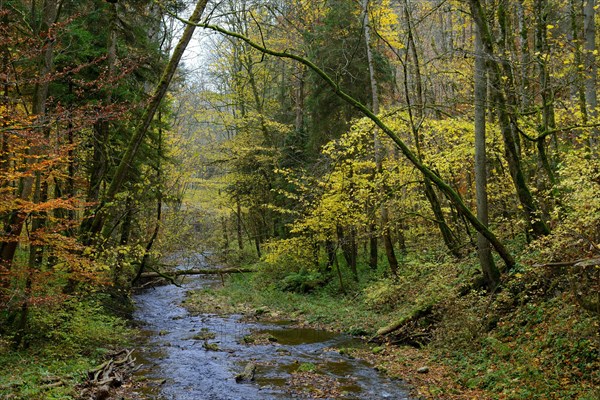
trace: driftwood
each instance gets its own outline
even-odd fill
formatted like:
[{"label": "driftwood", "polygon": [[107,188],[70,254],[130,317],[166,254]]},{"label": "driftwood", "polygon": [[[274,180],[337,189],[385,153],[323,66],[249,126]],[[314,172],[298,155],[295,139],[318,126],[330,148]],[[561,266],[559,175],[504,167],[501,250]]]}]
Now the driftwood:
[{"label": "driftwood", "polygon": [[145,279],[160,278],[167,278],[177,276],[188,275],[192,275],[213,274],[220,275],[232,273],[239,273],[256,272],[256,270],[247,268],[221,268],[219,269],[197,269],[179,270],[175,270],[167,272],[146,272],[141,274],[141,278]]}]

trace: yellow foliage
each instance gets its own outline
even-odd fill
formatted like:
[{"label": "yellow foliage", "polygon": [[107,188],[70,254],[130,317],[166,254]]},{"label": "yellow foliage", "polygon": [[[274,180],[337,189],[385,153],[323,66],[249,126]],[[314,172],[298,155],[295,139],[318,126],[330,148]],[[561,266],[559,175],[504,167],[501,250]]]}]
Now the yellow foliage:
[{"label": "yellow foliage", "polygon": [[559,187],[561,199],[561,206],[554,211],[552,221],[554,228],[552,234],[539,240],[531,245],[533,249],[538,248],[547,261],[559,261],[574,260],[589,257],[597,257],[600,252],[600,195],[600,160],[596,157],[592,157],[587,149],[577,149],[565,153],[559,171],[560,182]]}]

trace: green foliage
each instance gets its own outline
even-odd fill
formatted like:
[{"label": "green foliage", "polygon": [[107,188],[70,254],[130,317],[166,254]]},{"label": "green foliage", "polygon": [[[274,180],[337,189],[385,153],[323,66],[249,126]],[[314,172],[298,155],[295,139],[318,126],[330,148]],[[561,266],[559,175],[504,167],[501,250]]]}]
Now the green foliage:
[{"label": "green foliage", "polygon": [[103,346],[112,346],[123,342],[129,332],[125,325],[125,321],[121,319],[107,314],[100,303],[94,300],[77,302],[70,311],[70,317],[63,326],[59,330],[52,332],[52,336],[64,344],[65,348],[81,354],[93,348],[99,343],[99,338],[102,338]]},{"label": "green foliage", "polygon": [[322,274],[318,272],[308,272],[303,270],[299,272],[287,275],[280,281],[278,282],[276,286],[279,290],[297,293],[309,293],[313,291],[324,284],[325,280]]},{"label": "green foliage", "polygon": [[402,285],[398,283],[395,279],[382,279],[376,281],[364,289],[365,304],[372,309],[380,311],[391,311],[397,308],[403,298],[404,294],[402,290]]},{"label": "green foliage", "polygon": [[364,289],[364,300],[367,306],[379,311],[386,312],[397,310],[411,310],[415,308],[422,308],[434,305],[452,296],[455,291],[454,283],[455,275],[463,265],[457,265],[453,262],[431,262],[424,256],[410,255],[404,262],[397,277],[375,280]]},{"label": "green foliage", "polygon": [[[370,104],[370,80],[368,72],[366,45],[363,35],[360,2],[326,2],[327,8],[318,22],[313,26],[308,27],[305,36],[307,51],[310,58],[316,61],[319,67],[327,71],[342,89],[364,104]],[[312,88],[307,99],[307,107],[310,111],[310,128],[308,132],[308,146],[312,157],[317,155],[321,147],[331,140],[335,140],[348,130],[352,119],[359,116],[357,111],[325,87],[320,77],[310,70],[309,75]],[[392,72],[386,57],[381,57],[376,46],[373,50],[377,80],[382,83],[392,81]]]},{"label": "green foliage", "polygon": [[462,372],[462,378],[464,386],[485,389],[511,399],[527,399],[533,396],[553,399],[576,398],[584,399],[593,397],[598,391],[591,383],[598,380],[598,358],[597,335],[598,325],[597,320],[589,316],[581,315],[581,311],[565,302],[565,298],[558,297],[547,302],[531,303],[512,312],[501,318],[496,329],[487,335],[480,333],[473,338],[479,345],[475,347],[454,342],[457,346],[454,361]]},{"label": "green foliage", "polygon": [[[382,278],[375,272],[361,289],[353,288],[352,296],[342,297],[326,286],[308,294],[287,293],[276,285],[266,289],[260,276],[251,281],[235,276],[217,296],[226,296],[230,301],[251,303],[253,307],[264,306],[277,315],[276,310],[291,318],[299,318],[318,326],[325,325],[336,329],[368,335],[378,328],[429,305],[434,307],[427,326],[417,323],[415,329],[432,329],[433,340],[429,348],[439,355],[438,362],[446,362],[459,373],[461,385],[487,393],[496,393],[498,398],[525,399],[536,397],[555,399],[574,398],[593,399],[598,389],[592,384],[599,379],[598,320],[594,315],[580,308],[574,298],[564,277],[557,275],[554,281],[548,280],[542,270],[523,267],[511,277],[497,294],[474,291],[462,295],[456,288],[473,283],[472,268],[469,264],[439,263],[440,259],[429,255],[421,257],[408,257],[397,279]],[[289,273],[290,281],[298,282],[302,273]]]},{"label": "green foliage", "polygon": [[[246,276],[238,274],[227,281],[225,287],[212,293],[211,304],[218,304],[222,302],[236,305],[239,309],[240,305],[251,305],[251,310],[261,307],[271,310],[277,310],[281,320],[301,318],[316,325],[326,324],[337,330],[360,334],[372,334],[378,325],[389,320],[393,317],[391,315],[383,316],[370,310],[356,297],[340,297],[339,291],[333,290],[327,286],[318,289],[309,294],[304,294],[282,291],[271,285],[266,287],[260,275],[250,279]],[[330,285],[334,285],[333,281]]]},{"label": "green foliage", "polygon": [[86,299],[73,299],[51,309],[45,308],[36,308],[32,310],[30,325],[30,339],[33,343],[48,342],[60,349],[61,357],[67,358],[75,354],[83,355],[95,358],[104,351],[103,347],[122,344],[132,332],[127,328],[124,320],[111,315],[102,304],[103,295],[94,295]]},{"label": "green foliage", "polygon": [[439,313],[443,316],[434,333],[434,340],[435,346],[445,350],[457,352],[478,351],[481,347],[481,338],[488,329],[485,325],[486,313],[486,298],[484,293],[473,292],[461,297],[450,297],[444,302]]},{"label": "green foliage", "polygon": [[560,399],[571,398],[588,399],[597,395],[598,367],[599,341],[597,316],[582,309],[571,292],[564,276],[557,275],[550,279],[539,269],[524,268],[507,280],[499,293],[472,292],[466,295],[451,297],[441,304],[438,312],[442,317],[435,332],[433,346],[442,358],[460,372],[461,384],[467,387],[497,394],[498,398],[517,399],[539,398]]},{"label": "green foliage", "polygon": [[[83,380],[87,370],[93,366],[91,360],[84,357],[75,356],[66,361],[61,358],[52,359],[58,354],[40,355],[33,351],[12,352],[2,346],[0,350],[0,395],[4,398],[31,399],[76,399],[78,394],[74,387]],[[63,380],[64,385],[55,387],[44,387],[58,377]]]},{"label": "green foliage", "polygon": [[317,370],[317,366],[315,364],[308,362],[304,363],[303,363],[298,366],[297,370],[301,372],[314,372]]},{"label": "green foliage", "polygon": [[292,238],[274,241],[270,242],[267,246],[268,252],[264,258],[260,269],[267,281],[280,280],[284,278],[289,274],[308,274],[312,271],[317,270],[318,266],[316,263],[314,246],[310,241],[303,237]]}]

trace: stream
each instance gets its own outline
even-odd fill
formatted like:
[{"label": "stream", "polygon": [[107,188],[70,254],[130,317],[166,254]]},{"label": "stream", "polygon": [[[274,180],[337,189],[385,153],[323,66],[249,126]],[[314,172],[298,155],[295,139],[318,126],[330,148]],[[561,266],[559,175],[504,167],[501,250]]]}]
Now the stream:
[{"label": "stream", "polygon": [[[346,399],[409,399],[407,389],[401,381],[387,378],[362,361],[351,358],[336,350],[361,345],[361,342],[349,336],[311,329],[290,327],[285,323],[248,322],[237,315],[225,316],[206,314],[195,316],[189,314],[181,305],[187,291],[219,284],[215,278],[195,277],[185,279],[181,287],[170,285],[148,288],[135,295],[136,309],[133,317],[142,327],[147,338],[136,353],[137,361],[143,364],[138,377],[154,383],[145,386],[144,398],[176,400],[227,400],[335,398]],[[236,383],[236,376],[249,368],[249,364],[255,366],[255,380]],[[265,344],[247,344],[249,335],[258,334],[269,339]],[[298,384],[304,387],[311,387],[310,391],[292,390],[291,387]],[[308,371],[313,373],[298,375],[297,371]]]}]

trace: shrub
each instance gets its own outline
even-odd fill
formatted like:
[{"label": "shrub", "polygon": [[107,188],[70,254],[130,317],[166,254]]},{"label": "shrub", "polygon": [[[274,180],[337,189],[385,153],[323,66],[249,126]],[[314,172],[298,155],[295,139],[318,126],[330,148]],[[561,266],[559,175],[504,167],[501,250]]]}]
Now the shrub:
[{"label": "shrub", "polygon": [[127,328],[125,320],[108,314],[99,298],[90,298],[83,300],[70,300],[58,309],[51,311],[39,309],[33,314],[31,320],[31,332],[39,332],[36,334],[46,336],[38,339],[50,339],[54,345],[61,348],[61,353],[66,357],[75,354],[82,354],[94,356],[106,346],[115,346],[126,341],[130,332]]},{"label": "shrub", "polygon": [[402,285],[395,281],[390,279],[383,279],[373,283],[364,289],[364,300],[367,306],[372,309],[378,311],[389,311],[395,309],[401,300],[403,295]]},{"label": "shrub", "polygon": [[304,270],[297,273],[292,273],[286,276],[276,284],[279,290],[297,293],[309,293],[322,286],[326,281],[321,273],[315,272],[308,272]]},{"label": "shrub", "polygon": [[265,251],[266,254],[258,265],[259,273],[254,276],[255,282],[260,282],[261,286],[268,285],[273,285],[283,290],[295,292],[307,292],[308,286],[302,284],[312,281],[316,281],[320,279],[319,275],[316,271],[318,266],[315,260],[315,256],[314,247],[304,238],[292,238],[288,239],[276,240],[267,244]]}]

